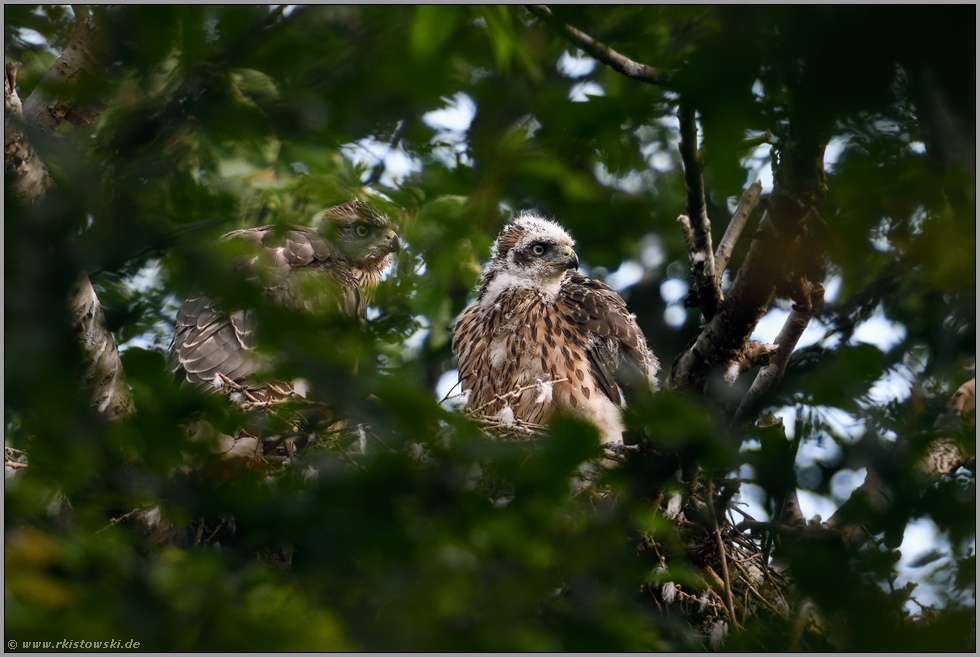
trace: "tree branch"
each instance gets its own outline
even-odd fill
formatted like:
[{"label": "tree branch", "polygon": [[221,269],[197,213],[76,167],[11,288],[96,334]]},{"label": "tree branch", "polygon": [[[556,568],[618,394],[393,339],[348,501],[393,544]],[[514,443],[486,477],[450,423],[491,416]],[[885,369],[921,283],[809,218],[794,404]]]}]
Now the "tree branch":
[{"label": "tree branch", "polygon": [[769,129],[759,135],[748,138],[741,142],[740,147],[744,149],[751,148],[772,142],[773,134]]},{"label": "tree branch", "polygon": [[743,360],[750,335],[769,307],[777,282],[797,278],[793,271],[798,265],[809,215],[822,203],[826,190],[823,168],[823,151],[826,141],[821,134],[811,130],[804,139],[788,139],[784,148],[782,161],[776,175],[768,209],[761,219],[748,252],[717,313],[707,321],[696,339],[673,363],[667,385],[702,391],[709,373],[715,366],[727,369]]},{"label": "tree branch", "polygon": [[96,120],[106,106],[99,100],[79,99],[78,94],[83,83],[99,74],[115,59],[108,36],[109,28],[107,23],[116,17],[124,8],[117,6],[109,6],[98,16],[83,12],[84,16],[76,12],[76,26],[71,39],[65,49],[22,105],[26,123],[46,134],[52,134],[62,121],[67,119],[76,125],[88,125]]},{"label": "tree branch", "polygon": [[85,5],[74,5],[69,5],[72,9],[76,19],[76,23],[80,22],[88,18],[90,14],[89,8]]},{"label": "tree branch", "polygon": [[77,331],[86,364],[84,382],[91,392],[91,402],[107,420],[114,420],[129,416],[135,411],[127,380],[119,358],[117,342],[106,327],[101,305],[86,273],[82,272],[69,296],[69,306],[73,328]]},{"label": "tree branch", "polygon": [[919,461],[916,468],[917,472],[931,481],[938,480],[941,476],[954,473],[961,467],[969,464],[975,458],[975,454],[971,455],[953,438],[938,438],[929,444],[924,454]]},{"label": "tree branch", "polygon": [[666,71],[637,62],[625,56],[574,27],[557,20],[547,5],[524,5],[530,12],[584,51],[588,53],[597,60],[609,66],[618,72],[632,79],[666,88],[671,88],[671,75]]},{"label": "tree branch", "polygon": [[726,384],[733,385],[739,375],[757,366],[767,366],[772,360],[778,349],[777,345],[762,342],[753,340],[749,342],[743,351],[742,356],[738,362],[730,363],[726,369],[723,378]]},{"label": "tree branch", "polygon": [[762,368],[738,408],[735,415],[736,420],[741,421],[750,416],[759,406],[765,397],[783,377],[790,357],[813,315],[823,303],[824,289],[820,284],[812,285],[804,279],[799,279],[798,283],[803,289],[799,295],[800,303],[795,303],[792,310],[776,340],[777,350],[769,364]]},{"label": "tree branch", "polygon": [[762,183],[758,181],[753,183],[743,192],[738,205],[731,219],[724,235],[715,253],[715,270],[716,276],[719,281],[728,263],[735,245],[743,230],[749,216],[757,204],[762,191]]},{"label": "tree branch", "polygon": [[[685,234],[691,265],[691,270],[701,310],[706,321],[710,321],[715,315],[723,299],[715,268],[710,222],[707,215],[702,174],[703,163],[701,155],[697,148],[697,132],[694,108],[682,102],[677,113],[680,123],[680,140],[679,149],[683,160],[687,195],[686,204],[687,216],[678,219]],[[688,217],[689,230],[684,223]]]},{"label": "tree branch", "polygon": [[19,65],[7,63],[5,67],[4,86],[4,137],[5,169],[9,192],[23,204],[33,204],[40,200],[48,188],[53,184],[48,171],[41,161],[27,136],[22,103],[16,89],[16,76]]}]

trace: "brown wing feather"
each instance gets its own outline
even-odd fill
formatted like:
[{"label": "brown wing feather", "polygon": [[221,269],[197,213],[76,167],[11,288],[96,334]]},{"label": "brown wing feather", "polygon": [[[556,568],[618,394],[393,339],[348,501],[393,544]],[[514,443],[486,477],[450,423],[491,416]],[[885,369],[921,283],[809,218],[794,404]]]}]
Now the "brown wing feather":
[{"label": "brown wing feather", "polygon": [[[248,279],[256,282],[262,280],[269,294],[278,302],[291,306],[302,305],[303,301],[296,298],[291,285],[294,271],[301,268],[315,275],[324,274],[336,281],[340,292],[337,302],[341,312],[349,316],[365,317],[367,304],[358,292],[358,282],[339,249],[321,236],[314,228],[293,225],[284,237],[277,237],[274,224],[228,232],[222,239],[242,239],[259,253],[239,258],[238,267]],[[262,362],[254,355],[256,322],[252,311],[241,310],[228,314],[221,309],[216,301],[200,293],[193,292],[178,311],[169,367],[175,372],[183,368],[187,380],[193,383],[213,382],[218,371],[233,380],[240,380],[258,371]]]},{"label": "brown wing feather", "polygon": [[623,299],[604,283],[571,272],[563,282],[555,308],[564,318],[589,334],[585,349],[593,377],[602,392],[616,404],[622,405],[632,398],[635,386],[647,386],[651,368],[656,371],[657,359],[649,352],[642,331],[630,315]]},{"label": "brown wing feather", "polygon": [[473,303],[460,314],[453,335],[452,349],[457,355],[457,366],[464,389],[472,389],[474,381],[486,376],[488,372],[480,371],[485,369],[481,356],[489,347],[489,340],[492,334],[480,325],[480,309],[478,303]]},{"label": "brown wing feather", "polygon": [[244,377],[257,371],[259,364],[250,354],[254,346],[254,320],[249,312],[238,312],[229,317],[217,309],[215,301],[204,295],[192,294],[179,310],[171,351],[170,364],[172,372],[183,369],[187,380],[193,383],[212,382],[219,371],[230,378]]}]

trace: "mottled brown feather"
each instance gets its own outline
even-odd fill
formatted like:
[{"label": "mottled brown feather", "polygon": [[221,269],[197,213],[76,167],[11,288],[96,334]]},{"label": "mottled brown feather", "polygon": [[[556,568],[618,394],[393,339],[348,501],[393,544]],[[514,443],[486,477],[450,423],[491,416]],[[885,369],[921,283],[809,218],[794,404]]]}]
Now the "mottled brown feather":
[{"label": "mottled brown feather", "polygon": [[[657,367],[656,358],[648,350],[641,330],[629,313],[622,298],[605,284],[568,270],[561,281],[557,296],[550,300],[529,289],[504,290],[488,304],[480,303],[496,276],[484,276],[480,298],[463,311],[457,321],[453,341],[463,391],[469,391],[468,405],[492,416],[506,405],[498,397],[536,382],[570,379],[553,385],[550,401],[538,402],[538,388],[532,388],[507,399],[516,418],[529,422],[543,422],[556,408],[589,409],[595,392],[621,408],[637,384],[650,385],[649,378]],[[498,256],[514,247],[518,240],[506,230],[497,241]]]},{"label": "mottled brown feather", "polygon": [[[332,281],[337,293],[333,302],[342,314],[364,318],[373,288],[390,260],[390,248],[370,246],[357,261],[349,262],[344,250],[347,231],[356,221],[363,221],[377,228],[394,248],[398,248],[397,238],[387,218],[365,203],[353,201],[327,210],[318,228],[292,225],[281,235],[274,224],[232,231],[222,236],[221,240],[237,240],[245,245],[246,253],[237,260],[237,266],[247,280],[261,284],[273,301],[292,308],[310,310],[322,307],[322,300],[305,297],[297,285],[300,276],[323,276]],[[234,380],[242,380],[260,370],[264,364],[256,356],[255,316],[250,310],[243,310],[227,313],[217,301],[193,291],[178,311],[170,358],[171,371],[183,370],[183,375],[190,383],[213,383],[218,372]],[[337,242],[332,241],[322,233],[330,233]]]}]

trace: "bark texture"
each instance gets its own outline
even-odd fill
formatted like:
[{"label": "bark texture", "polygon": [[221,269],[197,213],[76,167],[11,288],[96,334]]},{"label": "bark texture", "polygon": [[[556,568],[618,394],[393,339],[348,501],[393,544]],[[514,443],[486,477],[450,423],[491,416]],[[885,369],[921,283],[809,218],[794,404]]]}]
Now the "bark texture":
[{"label": "bark texture", "polygon": [[735,245],[743,230],[752,211],[757,204],[762,191],[761,182],[756,182],[751,184],[743,194],[715,254],[715,271],[719,279],[727,266]]},{"label": "bark texture", "polygon": [[128,383],[119,356],[117,343],[110,331],[106,328],[104,315],[100,303],[87,274],[83,271],[79,276],[68,300],[72,326],[76,330],[85,362],[84,384],[91,392],[91,402],[106,419],[111,421],[129,416],[135,411]]},{"label": "bark texture", "polygon": [[30,204],[38,202],[44,195],[47,189],[53,184],[48,171],[39,158],[36,151],[28,138],[22,102],[16,90],[16,77],[18,65],[9,63],[5,65],[4,90],[4,124],[5,176],[7,184],[7,191],[22,203]]},{"label": "bark texture", "polygon": [[54,132],[63,120],[82,126],[92,124],[106,107],[100,99],[83,96],[84,87],[103,71],[116,58],[109,34],[111,23],[123,9],[118,6],[109,6],[99,14],[76,15],[77,22],[72,38],[62,53],[24,103],[23,112],[27,124],[47,134]]},{"label": "bark texture", "polygon": [[714,247],[712,243],[711,228],[706,206],[703,179],[703,156],[697,148],[697,128],[694,108],[682,102],[678,111],[680,130],[680,149],[684,165],[687,216],[682,215],[678,220],[685,238],[691,265],[691,270],[699,305],[706,320],[712,320],[722,302],[723,297],[715,267]]}]

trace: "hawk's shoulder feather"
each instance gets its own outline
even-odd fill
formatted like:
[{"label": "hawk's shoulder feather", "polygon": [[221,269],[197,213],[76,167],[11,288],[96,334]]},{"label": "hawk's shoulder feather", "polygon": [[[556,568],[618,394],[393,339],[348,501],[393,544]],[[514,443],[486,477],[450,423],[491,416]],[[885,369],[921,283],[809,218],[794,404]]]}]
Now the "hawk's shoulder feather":
[{"label": "hawk's shoulder feather", "polygon": [[585,333],[585,348],[595,381],[610,400],[619,405],[625,405],[635,386],[649,385],[660,364],[648,349],[642,331],[620,295],[603,282],[571,272],[564,278],[555,306],[558,313],[574,326]]}]

